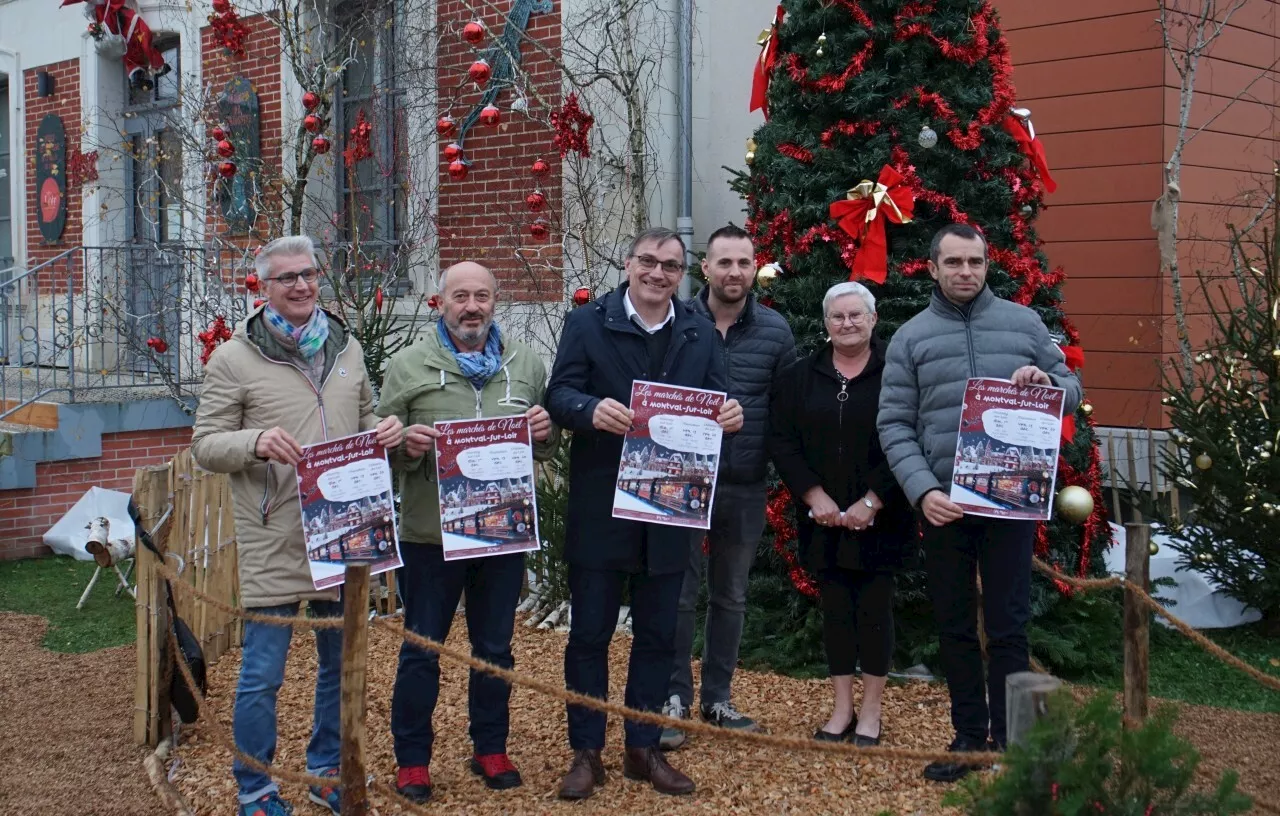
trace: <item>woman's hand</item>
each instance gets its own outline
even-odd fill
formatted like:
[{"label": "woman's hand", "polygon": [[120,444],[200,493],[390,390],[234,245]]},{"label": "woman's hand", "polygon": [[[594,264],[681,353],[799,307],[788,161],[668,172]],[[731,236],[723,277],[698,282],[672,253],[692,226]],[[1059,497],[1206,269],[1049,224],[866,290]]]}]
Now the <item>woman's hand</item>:
[{"label": "woman's hand", "polygon": [[809,490],[801,497],[810,509],[810,515],[819,526],[839,526],[842,522],[840,509],[833,499],[818,485]]},{"label": "woman's hand", "polygon": [[[884,505],[873,492],[869,491],[866,495],[851,505],[844,513],[843,522],[847,528],[856,531],[862,531],[874,525],[875,517],[878,512]],[[866,503],[871,502],[871,507]]]}]

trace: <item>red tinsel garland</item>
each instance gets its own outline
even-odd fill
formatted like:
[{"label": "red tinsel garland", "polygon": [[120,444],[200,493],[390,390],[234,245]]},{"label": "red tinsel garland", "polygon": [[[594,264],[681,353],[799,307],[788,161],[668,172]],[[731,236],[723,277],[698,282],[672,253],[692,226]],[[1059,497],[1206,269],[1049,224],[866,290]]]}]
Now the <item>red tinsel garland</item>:
[{"label": "red tinsel garland", "polygon": [[780,486],[771,494],[766,507],[766,519],[774,534],[773,548],[782,559],[787,567],[790,580],[797,590],[807,597],[815,600],[820,596],[819,587],[799,562],[798,555],[787,545],[796,538],[796,530],[788,516],[792,509],[792,497],[785,486]]},{"label": "red tinsel garland", "polygon": [[550,120],[554,133],[553,140],[559,151],[562,159],[568,152],[573,151],[584,157],[590,157],[589,132],[594,123],[594,117],[582,110],[575,92],[570,91],[560,109],[551,113]]},{"label": "red tinsel garland", "polygon": [[[246,54],[245,43],[250,33],[249,29],[241,20],[235,8],[228,3],[225,11],[212,13],[207,18],[211,28],[214,41],[223,47],[228,53],[238,58],[244,58]],[[215,8],[220,4],[215,3]]]},{"label": "red tinsel garland", "polygon": [[358,162],[371,157],[373,153],[371,142],[373,131],[373,125],[366,119],[365,109],[360,109],[357,114],[356,124],[349,131],[347,148],[343,151],[344,165],[349,168]]},{"label": "red tinsel garland", "polygon": [[205,330],[198,333],[197,337],[203,346],[200,356],[201,364],[206,366],[213,351],[223,342],[232,338],[232,332],[223,315],[217,315],[211,323]]},{"label": "red tinsel garland", "polygon": [[787,142],[777,144],[777,151],[781,154],[806,164],[812,163],[813,159],[813,154],[808,150],[800,146]]},{"label": "red tinsel garland", "polygon": [[901,8],[895,17],[895,40],[905,40],[915,36],[924,36],[936,44],[943,55],[950,59],[972,66],[986,57],[990,47],[988,36],[994,10],[990,5],[986,6],[972,19],[972,43],[968,45],[957,45],[942,37],[938,37],[926,23],[906,22],[908,18],[928,16],[934,12],[934,3],[928,0],[924,2],[908,3]]},{"label": "red tinsel garland", "polygon": [[824,147],[830,147],[836,135],[856,135],[871,136],[876,134],[881,126],[879,122],[850,122],[842,120],[826,130],[821,136],[821,142]]}]

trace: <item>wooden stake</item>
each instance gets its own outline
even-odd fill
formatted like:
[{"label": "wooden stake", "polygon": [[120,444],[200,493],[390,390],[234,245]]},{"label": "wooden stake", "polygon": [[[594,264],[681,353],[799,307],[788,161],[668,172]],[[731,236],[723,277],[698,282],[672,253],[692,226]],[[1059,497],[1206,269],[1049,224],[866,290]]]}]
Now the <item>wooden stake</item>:
[{"label": "wooden stake", "polygon": [[344,816],[367,816],[369,805],[366,787],[366,678],[370,565],[353,563],[346,566],[343,592],[345,601],[341,677],[341,747],[340,758],[341,810]]},{"label": "wooden stake", "polygon": [[[172,721],[170,716],[169,685],[171,678],[170,667],[162,663],[161,656],[165,653],[170,623],[163,576],[148,564],[142,553],[150,559],[155,557],[139,543],[138,637],[137,642],[139,660],[145,662],[145,671],[140,666],[135,682],[142,681],[146,688],[144,707],[145,727],[141,736],[141,743],[154,747],[171,734]],[[143,527],[149,531],[155,528],[168,506],[168,467],[141,468],[136,472],[133,493]],[[165,553],[167,533],[161,529],[152,539],[159,550]],[[144,696],[135,689],[135,703],[143,700]],[[135,714],[135,736],[138,731]]]},{"label": "wooden stake", "polygon": [[[1149,636],[1150,614],[1135,592],[1126,586],[1124,597],[1123,626],[1124,648],[1124,714],[1126,727],[1139,727],[1148,715],[1149,661]],[[1149,568],[1151,529],[1146,523],[1126,523],[1126,579],[1147,591],[1149,585]]]},{"label": "wooden stake", "polygon": [[1061,680],[1046,674],[1041,674],[1034,672],[1019,672],[1008,675],[1006,679],[1006,717],[1008,746],[1025,745],[1027,736],[1032,726],[1047,713],[1049,706],[1048,698],[1063,685]]}]

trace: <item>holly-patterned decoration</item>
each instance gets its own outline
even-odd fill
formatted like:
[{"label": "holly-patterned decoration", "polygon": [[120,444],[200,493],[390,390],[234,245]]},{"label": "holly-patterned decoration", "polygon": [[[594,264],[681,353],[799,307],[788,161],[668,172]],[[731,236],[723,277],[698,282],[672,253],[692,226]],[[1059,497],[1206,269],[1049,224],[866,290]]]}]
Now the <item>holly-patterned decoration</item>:
[{"label": "holly-patterned decoration", "polygon": [[480,43],[484,38],[486,31],[485,26],[480,21],[470,21],[463,27],[462,34],[463,38],[466,42],[474,45]]},{"label": "holly-patterned decoration", "polygon": [[312,148],[316,154],[323,155],[329,152],[332,146],[330,140],[326,137],[321,135],[315,137],[312,141]]},{"label": "holly-patterned decoration", "polygon": [[452,134],[456,129],[456,123],[452,116],[446,115],[439,118],[436,125],[437,134],[443,137]]},{"label": "holly-patterned decoration", "polygon": [[467,163],[459,159],[451,162],[448,166],[448,171],[451,178],[456,181],[462,181],[467,177],[469,170]]},{"label": "holly-patterned decoration", "polygon": [[543,159],[540,158],[535,160],[531,166],[530,171],[533,176],[539,178],[546,176],[550,170],[550,164]]},{"label": "holly-patterned decoration", "polygon": [[201,365],[207,365],[210,357],[214,351],[219,345],[232,337],[232,331],[223,315],[217,315],[207,328],[197,334],[197,338],[201,342],[203,347],[200,356]]},{"label": "holly-patterned decoration", "polygon": [[572,300],[575,306],[583,306],[591,301],[591,292],[589,288],[585,287],[579,287],[574,292],[572,296]]},{"label": "holly-patterned decoration", "polygon": [[550,121],[555,132],[553,138],[562,158],[570,151],[576,152],[583,157],[591,156],[588,135],[595,118],[582,110],[575,92],[569,92],[560,110],[551,112]]},{"label": "holly-patterned decoration", "polygon": [[491,75],[491,68],[486,59],[482,58],[472,63],[468,70],[468,74],[471,80],[479,85],[483,85],[487,83]]},{"label": "holly-patterned decoration", "polygon": [[302,104],[305,110],[309,112],[314,110],[321,104],[321,98],[316,92],[308,91],[302,95]]},{"label": "holly-patterned decoration", "polygon": [[501,120],[501,114],[500,109],[496,106],[491,104],[485,106],[481,111],[479,118],[482,124],[486,126],[495,126],[499,124]]},{"label": "holly-patterned decoration", "polygon": [[547,199],[544,193],[540,191],[534,191],[526,196],[526,204],[531,212],[537,212],[543,209],[547,203]]}]

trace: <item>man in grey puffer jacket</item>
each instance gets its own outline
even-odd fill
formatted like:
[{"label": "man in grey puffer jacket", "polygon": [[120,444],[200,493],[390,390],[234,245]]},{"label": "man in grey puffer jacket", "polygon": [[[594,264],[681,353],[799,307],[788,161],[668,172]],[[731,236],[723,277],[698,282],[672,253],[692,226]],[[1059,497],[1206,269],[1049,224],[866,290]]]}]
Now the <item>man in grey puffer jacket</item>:
[{"label": "man in grey puffer jacket", "polygon": [[[929,588],[940,633],[941,657],[949,688],[956,737],[949,750],[959,752],[986,750],[989,736],[997,751],[1006,746],[1005,681],[1008,674],[1029,668],[1026,628],[1030,615],[1030,573],[1036,522],[968,516],[949,497],[963,397],[968,377],[1007,378],[1020,385],[1052,385],[1065,389],[1064,414],[1072,413],[1081,401],[1081,387],[1036,311],[996,297],[986,285],[988,247],[981,233],[968,225],[952,224],[940,229],[932,241],[929,270],[938,283],[928,308],[904,324],[894,335],[887,353],[877,424],[881,442],[898,483],[924,517],[923,539]],[[990,662],[985,691],[976,617],[976,570],[982,574],[982,599]],[[960,760],[930,764],[924,776],[935,781],[952,782],[974,767]]]},{"label": "man in grey puffer jacket", "polygon": [[[744,426],[738,433],[724,435],[708,540],[709,554],[703,555],[701,530],[694,538],[680,598],[676,634],[676,655],[664,713],[677,717],[688,716],[693,704],[692,652],[696,607],[706,566],[709,600],[704,636],[700,712],[706,721],[726,728],[756,730],[755,722],[732,706],[729,689],[737,661],[745,611],[747,580],[765,524],[767,454],[765,450],[770,386],[780,371],[795,359],[795,343],[790,327],[780,314],[755,300],[750,291],[756,275],[754,246],[747,233],[733,224],[712,232],[702,266],[708,285],[686,305],[717,325],[716,337],[728,380],[728,393],[743,406]],[[677,748],[686,740],[683,731],[665,728],[659,745],[666,750]]]}]

